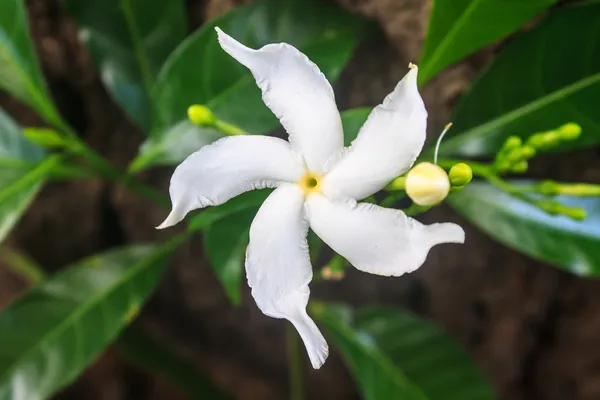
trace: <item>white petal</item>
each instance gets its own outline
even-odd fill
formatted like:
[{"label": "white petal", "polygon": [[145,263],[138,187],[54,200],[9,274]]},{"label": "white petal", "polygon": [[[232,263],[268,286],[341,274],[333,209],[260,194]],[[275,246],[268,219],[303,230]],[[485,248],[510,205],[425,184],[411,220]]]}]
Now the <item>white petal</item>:
[{"label": "white petal", "polygon": [[387,276],[398,276],[415,270],[423,264],[431,247],[443,243],[464,243],[464,230],[454,223],[445,223],[426,225],[406,216],[403,212],[364,203],[357,203],[353,201],[333,202],[320,195],[311,195],[307,201],[310,226],[319,237],[335,251],[344,257],[359,270],[370,273]]},{"label": "white petal", "polygon": [[177,167],[171,179],[170,193],[173,209],[167,218],[158,228],[164,228],[174,225],[183,219],[187,213],[195,209],[222,204],[234,197],[249,190],[277,186],[283,182],[294,182],[301,178],[304,173],[302,165],[294,156],[287,142],[278,138],[262,136],[236,136],[222,138],[192,154]]},{"label": "white petal", "polygon": [[387,96],[382,104],[375,108],[351,145],[323,182],[323,189],[326,195],[332,198],[339,197],[347,197],[360,200],[380,190],[393,179],[401,175],[409,169],[419,154],[425,141],[427,113],[417,87],[417,69],[415,66],[398,84],[392,93]]},{"label": "white petal", "polygon": [[299,333],[305,345],[313,367],[317,369],[323,364],[328,354],[327,343],[311,318],[307,315],[306,308],[310,293],[308,285],[312,278],[312,268],[309,257],[307,240],[308,222],[305,215],[303,194],[297,185],[283,185],[274,191],[260,208],[251,226],[250,233],[250,243],[247,250],[246,259],[247,278],[258,307],[268,316],[287,319],[292,323]]},{"label": "white petal", "polygon": [[283,43],[267,45],[258,50],[250,49],[216,28],[220,44],[225,51],[251,71],[262,92],[264,102],[280,120],[288,134],[292,147],[302,155],[309,169],[318,173],[323,172],[326,161],[343,148],[343,130],[332,87],[317,66],[293,46]]}]

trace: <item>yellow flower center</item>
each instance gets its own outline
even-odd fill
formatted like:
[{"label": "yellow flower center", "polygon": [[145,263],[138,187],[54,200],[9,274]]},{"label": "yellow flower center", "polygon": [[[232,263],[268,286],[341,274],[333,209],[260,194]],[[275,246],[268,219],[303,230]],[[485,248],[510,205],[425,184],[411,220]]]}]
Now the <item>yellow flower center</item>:
[{"label": "yellow flower center", "polygon": [[298,182],[298,184],[302,189],[306,196],[310,194],[320,192],[321,176],[310,172],[307,172]]}]

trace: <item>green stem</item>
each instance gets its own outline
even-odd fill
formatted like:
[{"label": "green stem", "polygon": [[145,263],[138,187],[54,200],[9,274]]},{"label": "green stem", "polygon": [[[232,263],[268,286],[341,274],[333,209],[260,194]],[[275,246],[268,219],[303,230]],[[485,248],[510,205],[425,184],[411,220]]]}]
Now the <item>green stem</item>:
[{"label": "green stem", "polygon": [[218,130],[225,135],[231,136],[244,135],[248,135],[249,133],[241,128],[231,123],[218,119],[214,123],[214,127]]},{"label": "green stem", "polygon": [[4,248],[0,253],[0,259],[9,269],[28,283],[29,285],[34,286],[41,282],[46,276],[45,271],[32,260],[25,255],[7,248]]},{"label": "green stem", "polygon": [[304,400],[305,396],[304,389],[302,371],[302,365],[301,350],[299,336],[293,325],[290,323],[286,323],[286,345],[288,354],[289,368],[290,400]]}]

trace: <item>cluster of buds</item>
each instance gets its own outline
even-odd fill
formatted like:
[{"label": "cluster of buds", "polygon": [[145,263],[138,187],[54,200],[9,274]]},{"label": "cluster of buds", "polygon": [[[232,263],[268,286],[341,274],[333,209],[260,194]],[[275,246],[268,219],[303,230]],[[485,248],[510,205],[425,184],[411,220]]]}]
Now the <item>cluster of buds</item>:
[{"label": "cluster of buds", "polygon": [[415,166],[404,176],[397,178],[386,187],[389,190],[404,190],[412,201],[416,204],[420,206],[428,207],[436,205],[443,201],[451,191],[456,191],[460,190],[473,179],[473,173],[471,167],[464,163],[458,163],[453,166],[448,173],[438,165],[428,162],[421,162]]},{"label": "cluster of buds", "polygon": [[507,139],[494,160],[494,166],[497,172],[502,173],[525,173],[528,169],[528,160],[534,157],[538,152],[550,150],[565,142],[576,140],[581,135],[581,127],[574,123],[568,123],[558,128],[553,130],[537,133],[532,135],[524,142],[520,137],[512,136]]}]

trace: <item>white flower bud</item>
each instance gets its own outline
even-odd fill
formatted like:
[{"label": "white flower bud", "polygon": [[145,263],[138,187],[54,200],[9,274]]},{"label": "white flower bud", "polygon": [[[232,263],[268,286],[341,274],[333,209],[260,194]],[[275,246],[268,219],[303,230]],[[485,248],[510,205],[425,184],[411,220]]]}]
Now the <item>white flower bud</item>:
[{"label": "white flower bud", "polygon": [[437,165],[428,162],[424,162],[417,165],[410,170],[406,176],[405,190],[407,194],[416,205],[427,206],[432,206],[437,204],[446,198],[450,190],[451,185],[446,171]]}]

